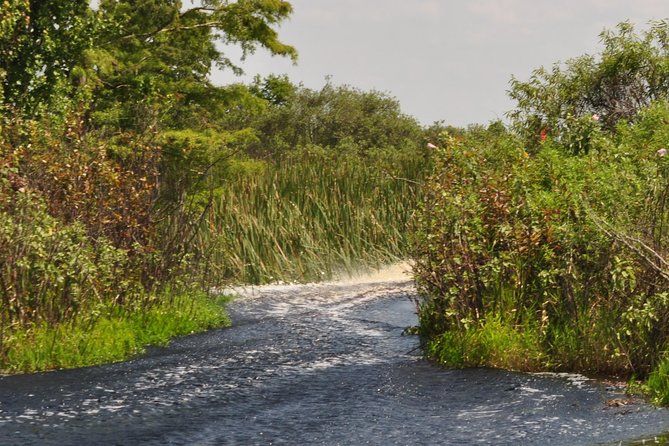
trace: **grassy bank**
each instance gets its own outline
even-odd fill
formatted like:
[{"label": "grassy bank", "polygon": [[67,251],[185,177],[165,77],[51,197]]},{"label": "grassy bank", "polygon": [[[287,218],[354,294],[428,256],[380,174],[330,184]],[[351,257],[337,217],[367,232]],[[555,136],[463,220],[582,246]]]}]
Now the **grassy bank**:
[{"label": "grassy bank", "polygon": [[213,299],[203,294],[191,294],[166,299],[145,310],[115,309],[100,311],[95,319],[88,321],[75,320],[53,327],[38,325],[15,331],[9,336],[5,338],[3,347],[7,351],[0,373],[24,373],[38,371],[88,366],[125,360],[143,352],[147,346],[165,346],[172,338],[228,325],[229,321],[223,309],[223,298]]}]

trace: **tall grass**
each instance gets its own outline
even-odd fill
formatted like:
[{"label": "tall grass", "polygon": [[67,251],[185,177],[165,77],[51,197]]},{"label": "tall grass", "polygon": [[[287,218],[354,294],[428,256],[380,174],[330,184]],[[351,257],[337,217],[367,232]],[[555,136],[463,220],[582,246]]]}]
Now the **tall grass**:
[{"label": "tall grass", "polygon": [[389,262],[405,256],[407,252],[407,224],[414,208],[418,186],[428,161],[421,154],[397,151],[379,151],[362,155],[334,153],[312,148],[294,154],[251,175],[243,175],[220,189],[199,234],[198,244],[207,254],[213,272],[224,280],[248,283],[263,283],[277,281],[310,281],[328,278],[340,271]]}]

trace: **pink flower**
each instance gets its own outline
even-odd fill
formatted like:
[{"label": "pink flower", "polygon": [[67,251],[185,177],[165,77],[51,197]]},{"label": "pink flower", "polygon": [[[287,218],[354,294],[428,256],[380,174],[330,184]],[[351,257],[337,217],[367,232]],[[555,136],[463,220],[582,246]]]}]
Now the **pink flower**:
[{"label": "pink flower", "polygon": [[663,156],[667,155],[667,150],[666,148],[662,148],[658,150],[656,152],[659,157],[665,157]]},{"label": "pink flower", "polygon": [[596,113],[592,115],[592,119],[595,121],[599,121],[600,119],[600,115]]},{"label": "pink flower", "polygon": [[429,142],[427,144],[427,148],[432,149],[438,149],[436,148],[438,147],[433,144]]},{"label": "pink flower", "polygon": [[546,128],[542,128],[542,129],[540,132],[540,140],[541,142],[545,142],[547,138],[548,132]]}]

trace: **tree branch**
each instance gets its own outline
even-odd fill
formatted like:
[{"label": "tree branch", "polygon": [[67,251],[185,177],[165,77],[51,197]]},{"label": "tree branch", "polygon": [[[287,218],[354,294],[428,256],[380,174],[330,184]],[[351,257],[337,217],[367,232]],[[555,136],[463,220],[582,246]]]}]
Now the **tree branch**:
[{"label": "tree branch", "polygon": [[179,18],[183,18],[191,14],[191,13],[203,11],[212,13],[218,11],[222,9],[222,7],[218,8],[206,7],[202,6],[204,7],[194,7],[187,10],[183,12],[179,15]]},{"label": "tree branch", "polygon": [[669,262],[660,254],[640,239],[623,234],[613,228],[613,226],[601,219],[588,207],[586,209],[588,214],[596,226],[605,234],[612,239],[620,242],[642,259],[665,280],[669,280]]},{"label": "tree branch", "polygon": [[186,31],[201,28],[213,28],[224,23],[220,21],[211,21],[198,24],[185,26],[167,27],[161,28],[155,31],[148,33],[136,34],[132,34],[121,37],[125,40],[133,38],[147,38],[155,36],[159,34],[182,31]]}]

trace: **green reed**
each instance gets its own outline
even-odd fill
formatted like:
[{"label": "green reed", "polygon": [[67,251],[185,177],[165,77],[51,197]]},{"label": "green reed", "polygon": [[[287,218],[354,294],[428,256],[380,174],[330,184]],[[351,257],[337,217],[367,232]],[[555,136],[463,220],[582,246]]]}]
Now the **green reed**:
[{"label": "green reed", "polygon": [[260,172],[241,176],[217,191],[217,197],[199,234],[198,245],[207,252],[212,271],[225,280],[246,283],[263,283],[277,281],[308,281],[328,278],[339,272],[389,262],[405,256],[407,248],[407,223],[415,205],[417,190],[425,160],[415,153],[382,151],[364,156],[347,154],[328,154],[322,150],[300,152],[268,166]]}]

